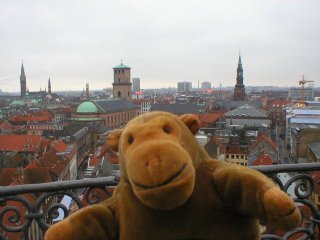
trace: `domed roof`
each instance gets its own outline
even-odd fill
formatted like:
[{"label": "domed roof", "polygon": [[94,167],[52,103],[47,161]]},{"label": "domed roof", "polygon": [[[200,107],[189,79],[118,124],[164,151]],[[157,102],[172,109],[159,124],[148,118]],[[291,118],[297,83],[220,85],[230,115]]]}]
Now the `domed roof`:
[{"label": "domed roof", "polygon": [[92,102],[84,102],[80,104],[77,109],[77,113],[98,113],[98,110],[96,105]]}]

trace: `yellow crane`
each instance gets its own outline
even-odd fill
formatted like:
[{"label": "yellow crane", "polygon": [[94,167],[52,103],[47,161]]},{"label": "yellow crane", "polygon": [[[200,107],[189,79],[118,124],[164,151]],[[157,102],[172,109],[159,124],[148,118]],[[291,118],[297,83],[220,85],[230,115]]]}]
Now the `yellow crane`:
[{"label": "yellow crane", "polygon": [[302,80],[299,81],[299,85],[301,85],[301,97],[300,99],[303,103],[305,100],[305,94],[304,90],[305,92],[304,85],[307,83],[315,82],[311,80],[306,80],[304,79],[304,75],[302,75]]}]

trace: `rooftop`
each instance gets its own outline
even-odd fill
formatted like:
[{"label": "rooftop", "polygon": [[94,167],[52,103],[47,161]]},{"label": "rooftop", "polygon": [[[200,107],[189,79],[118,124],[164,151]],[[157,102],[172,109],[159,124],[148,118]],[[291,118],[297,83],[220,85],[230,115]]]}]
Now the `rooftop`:
[{"label": "rooftop", "polygon": [[248,104],[246,104],[242,106],[230,111],[226,113],[225,114],[226,117],[239,117],[256,118],[267,118],[266,114],[265,114],[254,107]]},{"label": "rooftop", "polygon": [[320,118],[308,118],[294,117],[290,119],[290,123],[305,124],[320,124]]},{"label": "rooftop", "polygon": [[42,141],[42,137],[41,136],[33,135],[0,135],[0,151],[8,151],[29,152],[36,152],[39,148]]},{"label": "rooftop", "polygon": [[115,69],[129,69],[131,68],[127,66],[122,63],[119,65],[112,68]]}]

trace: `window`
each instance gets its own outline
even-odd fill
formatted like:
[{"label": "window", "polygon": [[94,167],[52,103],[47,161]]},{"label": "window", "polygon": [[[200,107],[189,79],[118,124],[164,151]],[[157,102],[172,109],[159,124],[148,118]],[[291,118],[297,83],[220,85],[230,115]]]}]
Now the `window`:
[{"label": "window", "polygon": [[117,94],[120,99],[121,96],[121,92],[119,91],[118,90],[118,94]]}]

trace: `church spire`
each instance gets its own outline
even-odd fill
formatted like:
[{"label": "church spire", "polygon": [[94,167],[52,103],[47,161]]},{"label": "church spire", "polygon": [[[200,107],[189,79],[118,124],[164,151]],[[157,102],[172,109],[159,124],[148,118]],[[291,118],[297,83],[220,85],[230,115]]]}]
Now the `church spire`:
[{"label": "church spire", "polygon": [[21,97],[25,97],[26,95],[26,76],[25,74],[23,62],[22,61],[21,70],[20,79],[20,83]]},{"label": "church spire", "polygon": [[21,70],[21,76],[25,76],[25,74],[23,62],[22,61]]},{"label": "church spire", "polygon": [[239,54],[238,66],[241,66],[242,69],[241,55],[240,51]]},{"label": "church spire", "polygon": [[243,69],[242,67],[241,56],[239,52],[239,57],[237,71],[237,76],[236,81],[237,79],[237,85],[243,85]]},{"label": "church spire", "polygon": [[242,66],[241,55],[239,51],[239,57],[238,61],[237,72],[236,83],[234,91],[234,100],[239,101],[244,101],[246,97],[245,94],[245,87],[243,81],[243,70]]},{"label": "church spire", "polygon": [[48,93],[51,94],[51,82],[49,77],[48,84]]}]

